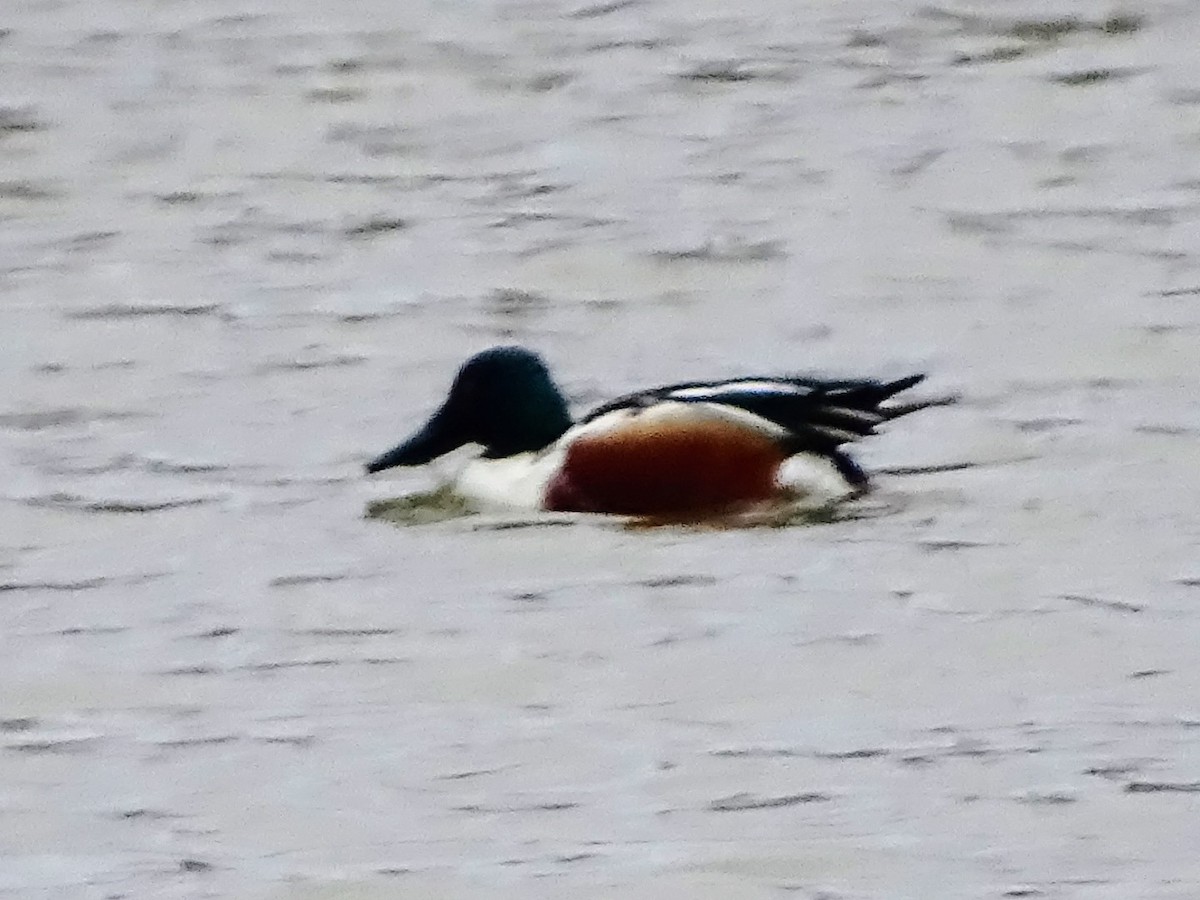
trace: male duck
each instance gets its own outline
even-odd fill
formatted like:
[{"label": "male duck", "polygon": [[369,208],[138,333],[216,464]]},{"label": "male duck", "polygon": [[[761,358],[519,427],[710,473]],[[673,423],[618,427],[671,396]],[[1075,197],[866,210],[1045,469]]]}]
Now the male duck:
[{"label": "male duck", "polygon": [[468,464],[454,486],[466,498],[489,506],[644,516],[702,516],[736,512],[773,502],[828,503],[864,492],[869,482],[864,471],[840,448],[875,431],[879,424],[940,401],[884,406],[883,402],[924,379],[920,374],[891,381],[833,380],[799,376],[739,378],[713,382],[686,382],[629,394],[601,405],[576,423],[541,357],[521,347],[507,346],[488,349],[470,358],[458,372],[445,402],[414,436],[365,465],[367,472],[425,464],[468,443],[482,446],[482,455]]}]

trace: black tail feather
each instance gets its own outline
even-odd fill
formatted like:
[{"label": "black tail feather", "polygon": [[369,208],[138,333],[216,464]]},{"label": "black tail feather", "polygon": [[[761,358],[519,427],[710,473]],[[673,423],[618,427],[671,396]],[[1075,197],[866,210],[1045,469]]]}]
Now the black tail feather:
[{"label": "black tail feather", "polygon": [[889,421],[911,413],[930,408],[953,405],[960,399],[958,394],[949,394],[904,404],[897,404],[879,407],[879,412]]},{"label": "black tail feather", "polygon": [[859,464],[843,451],[835,449],[829,453],[829,458],[839,473],[851,486],[859,491],[866,491],[869,486],[869,477]]}]

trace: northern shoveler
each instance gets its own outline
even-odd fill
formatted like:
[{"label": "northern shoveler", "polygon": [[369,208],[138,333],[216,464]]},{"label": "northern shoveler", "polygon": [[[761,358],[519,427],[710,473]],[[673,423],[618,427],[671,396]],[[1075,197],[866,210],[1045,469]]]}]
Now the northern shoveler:
[{"label": "northern shoveler", "polygon": [[469,501],[512,508],[650,516],[702,516],[736,512],[779,500],[821,505],[863,493],[868,486],[868,476],[841,447],[873,433],[882,423],[941,401],[883,405],[888,399],[924,380],[920,374],[889,381],[824,379],[800,376],[738,378],[712,382],[685,382],[628,394],[601,405],[576,422],[541,357],[526,349],[507,345],[486,350],[470,358],[459,370],[446,400],[419,432],[365,465],[367,473],[424,464],[467,444],[479,444],[483,453],[466,465],[454,488]]}]

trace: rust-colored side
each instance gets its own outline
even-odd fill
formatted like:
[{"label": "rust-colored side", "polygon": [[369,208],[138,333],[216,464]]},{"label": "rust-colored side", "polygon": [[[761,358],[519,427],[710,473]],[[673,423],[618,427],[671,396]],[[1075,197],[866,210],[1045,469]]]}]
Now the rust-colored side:
[{"label": "rust-colored side", "polygon": [[778,492],[776,473],[786,455],[770,437],[748,427],[716,418],[675,421],[636,416],[614,429],[578,439],[569,447],[562,469],[548,487],[545,502],[547,509],[559,511],[597,512],[644,516],[697,515],[726,511],[773,498]]}]

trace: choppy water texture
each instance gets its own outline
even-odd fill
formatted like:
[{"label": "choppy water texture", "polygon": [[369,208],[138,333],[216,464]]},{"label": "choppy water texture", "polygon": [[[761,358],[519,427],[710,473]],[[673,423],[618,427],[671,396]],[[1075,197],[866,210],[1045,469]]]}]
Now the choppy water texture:
[{"label": "choppy water texture", "polygon": [[[359,3],[6,0],[0,35],[0,896],[832,898],[1193,898],[1200,895],[1196,793],[1200,780],[1200,248],[1200,8],[1193,2],[1039,3],[374,0]],[[436,486],[428,471],[368,483],[359,467],[428,412],[463,357],[491,343],[516,340],[543,350],[578,404],[662,380],[781,369],[890,376],[922,369],[965,401],[903,420],[862,454],[881,475],[872,513],[792,528],[630,530],[602,522],[462,517],[401,529],[366,515],[369,503]]]}]

